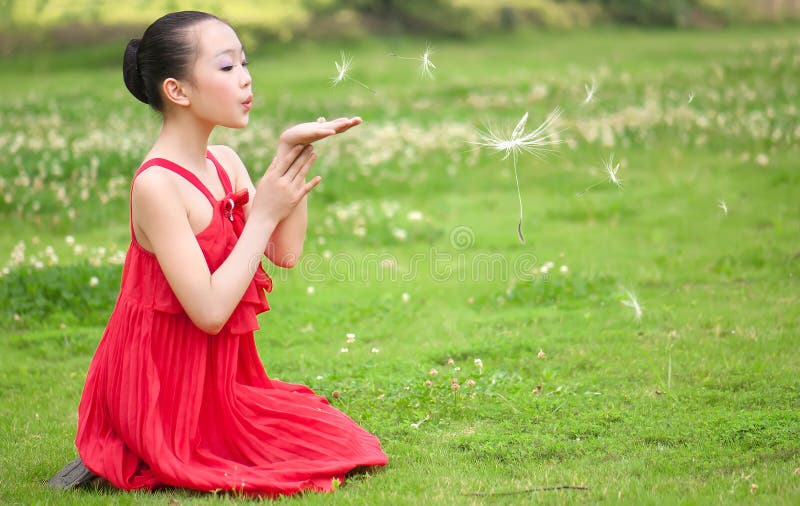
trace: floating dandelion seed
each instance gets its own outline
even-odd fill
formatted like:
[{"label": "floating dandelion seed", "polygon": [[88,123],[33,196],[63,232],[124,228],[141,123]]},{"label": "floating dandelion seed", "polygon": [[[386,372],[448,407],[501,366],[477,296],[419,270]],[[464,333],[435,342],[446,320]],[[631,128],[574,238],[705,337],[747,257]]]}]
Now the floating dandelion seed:
[{"label": "floating dandelion seed", "polygon": [[591,102],[594,98],[595,93],[597,89],[597,85],[596,80],[592,79],[591,87],[588,85],[584,85],[586,93],[586,97],[581,104],[585,105]]},{"label": "floating dandelion seed", "polygon": [[692,102],[695,96],[695,93],[692,91],[689,92],[688,100],[687,104]]},{"label": "floating dandelion seed", "polygon": [[426,415],[423,419],[416,423],[411,423],[411,427],[417,429],[419,428],[421,424],[422,424],[430,419],[430,415],[428,414],[426,414]]},{"label": "floating dandelion seed", "polygon": [[634,308],[635,313],[635,320],[640,321],[642,317],[642,308],[639,303],[634,293],[626,289],[625,291],[629,299],[621,301],[623,305]]},{"label": "floating dandelion seed", "polygon": [[[615,184],[618,188],[622,189],[622,180],[618,176],[620,165],[618,161],[615,165],[613,159],[614,155],[612,153],[607,161],[603,160],[603,166],[608,175],[607,181]],[[593,188],[605,182],[607,180],[603,180],[588,187],[582,191],[577,193],[576,196],[580,197]]]},{"label": "floating dandelion seed", "polygon": [[420,62],[419,72],[421,77],[426,78],[433,79],[435,78],[432,71],[436,69],[436,65],[431,61],[430,56],[434,52],[429,43],[421,57],[406,57],[400,56],[395,53],[390,53],[389,55],[400,59],[415,60]]},{"label": "floating dandelion seed", "polygon": [[724,200],[720,200],[718,203],[718,207],[722,210],[725,216],[729,215],[728,214],[728,209],[725,201]]},{"label": "floating dandelion seed", "polygon": [[345,52],[341,52],[341,56],[342,60],[341,63],[337,61],[335,64],[338,74],[331,79],[332,86],[336,86],[345,79],[348,79],[360,85],[375,95],[376,91],[371,88],[362,82],[354,78],[349,75],[352,65],[352,57],[348,57]]},{"label": "floating dandelion seed", "polygon": [[556,136],[559,131],[553,131],[552,127],[560,117],[561,109],[557,106],[546,118],[544,122],[531,132],[525,133],[525,128],[529,113],[525,113],[512,132],[510,136],[505,136],[489,128],[485,131],[479,131],[480,141],[473,143],[479,146],[491,148],[498,152],[504,152],[503,161],[512,155],[519,203],[520,213],[517,231],[521,243],[526,244],[522,231],[522,221],[523,213],[520,186],[517,171],[517,161],[520,154],[524,152],[543,160],[545,153],[555,150],[549,147],[564,142]]}]

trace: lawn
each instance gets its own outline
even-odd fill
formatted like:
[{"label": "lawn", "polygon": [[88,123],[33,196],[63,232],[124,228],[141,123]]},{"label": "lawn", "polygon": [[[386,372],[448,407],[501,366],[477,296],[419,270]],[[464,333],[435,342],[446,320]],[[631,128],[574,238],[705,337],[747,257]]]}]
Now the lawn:
[{"label": "lawn", "polygon": [[[309,494],[283,500],[290,503],[393,504],[601,504],[800,503],[800,289],[800,174],[798,170],[800,43],[796,26],[696,31],[644,31],[629,29],[527,33],[459,41],[387,38],[348,42],[253,47],[249,55],[257,95],[250,126],[244,131],[217,131],[212,141],[235,147],[255,178],[267,167],[282,127],[321,116],[362,115],[365,124],[343,136],[320,143],[315,171],[325,177],[309,201],[310,223],[304,258],[290,271],[266,266],[276,283],[256,338],[267,373],[282,380],[307,384],[379,437],[391,461],[386,469],[350,480],[332,496]],[[128,247],[128,184],[158,131],[158,118],[128,94],[121,81],[121,45],[4,60],[0,83],[0,282],[0,504],[211,504],[248,501],[235,495],[201,495],[175,489],[144,494],[92,489],[58,494],[43,484],[75,454],[76,411],[86,371],[119,288],[120,256]],[[518,162],[525,245],[517,237],[519,205],[512,159],[475,144],[486,127],[510,133],[525,111],[532,130],[557,106],[563,111],[557,127],[562,144],[540,159],[523,153]],[[374,95],[349,79],[330,87],[341,49],[353,56],[352,76],[376,90]],[[386,55],[419,56],[430,41],[436,80],[420,79],[417,62]],[[611,184],[602,166],[613,154],[622,186]],[[592,80],[597,87],[594,99],[584,104]]]}]

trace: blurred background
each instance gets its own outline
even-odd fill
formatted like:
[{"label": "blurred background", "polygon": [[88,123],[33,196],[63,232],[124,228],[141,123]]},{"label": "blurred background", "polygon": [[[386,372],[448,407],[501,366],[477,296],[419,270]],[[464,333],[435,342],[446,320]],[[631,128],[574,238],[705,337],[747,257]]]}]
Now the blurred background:
[{"label": "blurred background", "polygon": [[288,41],[298,38],[321,39],[364,36],[370,34],[421,34],[460,37],[474,37],[493,32],[529,27],[552,29],[572,28],[612,24],[629,24],[653,27],[684,27],[717,28],[733,24],[779,22],[800,17],[800,0],[269,0],[189,1],[173,0],[141,1],[1,0],[0,6],[0,53],[5,54],[37,48],[60,48],[117,39],[120,33],[138,32],[165,12],[188,9],[209,11],[227,19],[240,30],[249,46],[271,41]]}]

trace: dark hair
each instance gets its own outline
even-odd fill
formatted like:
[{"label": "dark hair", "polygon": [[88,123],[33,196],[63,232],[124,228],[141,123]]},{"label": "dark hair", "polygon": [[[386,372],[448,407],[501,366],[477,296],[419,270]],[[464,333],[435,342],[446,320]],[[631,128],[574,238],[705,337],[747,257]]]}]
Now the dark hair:
[{"label": "dark hair", "polygon": [[189,77],[196,50],[196,44],[187,34],[189,28],[200,22],[210,20],[224,21],[214,15],[197,11],[182,11],[168,14],[153,22],[145,31],[141,39],[131,39],[126,48],[123,60],[123,76],[126,87],[138,100],[149,105],[157,111],[163,112],[163,101],[160,91],[161,85],[166,78],[185,79]]}]

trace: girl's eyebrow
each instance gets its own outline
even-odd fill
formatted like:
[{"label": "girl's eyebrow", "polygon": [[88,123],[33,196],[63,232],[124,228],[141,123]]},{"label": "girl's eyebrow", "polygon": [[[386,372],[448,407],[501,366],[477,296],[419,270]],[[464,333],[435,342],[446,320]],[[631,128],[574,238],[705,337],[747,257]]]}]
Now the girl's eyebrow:
[{"label": "girl's eyebrow", "polygon": [[[227,53],[233,54],[237,53],[236,49],[230,48],[221,51],[214,56],[217,57]],[[243,52],[244,50],[243,46],[239,46],[239,51],[237,52]]]}]

